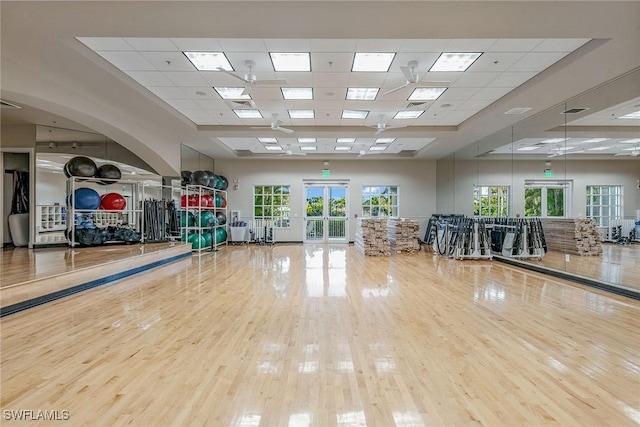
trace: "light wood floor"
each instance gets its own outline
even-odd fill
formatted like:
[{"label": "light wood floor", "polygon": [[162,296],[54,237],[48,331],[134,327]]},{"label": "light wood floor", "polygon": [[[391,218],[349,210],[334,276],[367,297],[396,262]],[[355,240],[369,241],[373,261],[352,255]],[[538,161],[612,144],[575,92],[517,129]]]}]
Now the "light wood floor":
[{"label": "light wood floor", "polygon": [[[490,261],[451,261],[423,252],[382,258],[364,257],[350,246],[278,245],[271,247],[228,247],[219,252],[191,258],[103,287],[1,319],[1,410],[69,410],[70,420],[63,425],[136,426],[481,426],[628,426],[640,424],[640,302],[566,283]],[[4,420],[1,425],[25,425]]]},{"label": "light wood floor", "polygon": [[603,254],[599,256],[581,256],[571,254],[567,263],[564,253],[556,252],[548,252],[540,262],[536,259],[523,260],[526,262],[568,272],[636,290],[640,290],[640,244],[625,245],[609,244],[603,244]]}]

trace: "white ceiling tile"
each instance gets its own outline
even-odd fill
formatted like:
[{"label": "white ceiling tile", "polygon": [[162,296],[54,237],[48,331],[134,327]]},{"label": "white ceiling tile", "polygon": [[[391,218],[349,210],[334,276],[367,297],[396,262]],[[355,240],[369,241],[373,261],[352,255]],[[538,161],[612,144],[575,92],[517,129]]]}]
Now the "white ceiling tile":
[{"label": "white ceiling tile", "polygon": [[377,88],[381,87],[384,83],[387,77],[387,73],[377,72],[353,72],[349,74],[348,87],[372,87]]},{"label": "white ceiling tile", "polygon": [[496,101],[494,100],[469,100],[467,101],[466,101],[456,109],[456,111],[467,110],[473,110],[478,111],[486,107]]},{"label": "white ceiling tile", "polygon": [[207,82],[202,77],[199,72],[164,72],[164,75],[176,85],[179,86],[207,86]]},{"label": "white ceiling tile", "polygon": [[[287,110],[296,110],[300,109],[301,110],[313,110],[322,104],[318,104],[318,101],[310,100],[286,100],[284,101],[280,101],[282,106],[283,104]],[[322,101],[325,102],[332,102],[330,101]]]},{"label": "white ceiling tile", "polygon": [[322,110],[333,111],[340,111],[344,108],[343,107],[345,101],[341,100],[329,101],[331,100],[320,100],[315,102],[315,107],[318,111]]},{"label": "white ceiling tile", "polygon": [[466,120],[476,113],[472,110],[465,110],[459,112],[455,111],[443,118],[439,120],[438,125],[459,125]]},{"label": "white ceiling tile", "polygon": [[156,69],[163,71],[196,71],[196,69],[186,57],[185,55],[180,52],[140,52],[140,54],[152,64],[154,65]]},{"label": "white ceiling tile", "polygon": [[311,87],[315,86],[313,83],[313,77],[319,73],[301,72],[275,72],[275,78],[284,78],[287,80],[287,84],[282,86],[293,87]]},{"label": "white ceiling tile", "polygon": [[507,71],[520,72],[539,72],[547,68],[551,65],[563,58],[567,54],[564,52],[531,52],[514,63]]},{"label": "white ceiling tile", "polygon": [[256,101],[256,103],[257,107],[263,112],[264,115],[264,111],[272,110],[276,110],[283,109],[283,102],[280,98],[280,100],[260,100]]},{"label": "white ceiling tile", "polygon": [[125,42],[126,41],[138,51],[174,51],[178,50],[176,46],[172,43],[171,39],[165,38],[125,38]]},{"label": "white ceiling tile", "polygon": [[193,121],[212,120],[212,116],[205,111],[200,109],[181,109],[180,112],[187,117]]},{"label": "white ceiling tile", "polygon": [[470,98],[477,93],[480,89],[479,87],[471,88],[465,88],[449,87],[438,99],[438,101],[464,101]]},{"label": "white ceiling tile", "polygon": [[482,55],[469,67],[468,72],[500,72],[506,70],[525,55],[525,53],[499,52],[487,52]]},{"label": "white ceiling tile", "polygon": [[487,51],[494,52],[528,52],[532,50],[541,43],[545,39],[498,39]]},{"label": "white ceiling tile", "polygon": [[178,110],[188,109],[193,110],[201,109],[199,105],[194,101],[190,99],[167,99],[164,101],[173,107]]},{"label": "white ceiling tile", "polygon": [[350,72],[352,66],[354,53],[350,52],[348,53],[340,52],[321,52],[323,53],[311,52],[311,67],[313,72]]},{"label": "white ceiling tile", "polygon": [[163,99],[190,99],[190,97],[179,88],[174,86],[169,87],[148,87],[146,88],[159,97]]},{"label": "white ceiling tile", "polygon": [[[198,74],[206,81],[208,85],[213,86],[244,87],[244,82],[226,73],[217,71],[202,71]],[[244,75],[244,73],[240,72],[235,73],[239,75]]]},{"label": "white ceiling tile", "polygon": [[319,100],[337,100],[341,101],[345,99],[346,95],[346,87],[324,87],[320,88],[314,89],[314,99]]},{"label": "white ceiling tile", "polygon": [[[388,101],[382,100],[384,101],[377,101],[373,102],[369,101],[345,101],[345,109],[360,109],[365,108],[374,113],[380,114],[381,113],[394,113],[390,115],[393,116],[398,111],[407,109],[406,107],[410,101],[402,100],[394,100]],[[353,108],[352,103],[357,103],[360,102],[363,107],[357,108]]]},{"label": "white ceiling tile", "polygon": [[428,87],[429,82],[446,82],[455,83],[460,77],[464,75],[464,72],[428,72],[424,74],[423,73],[420,82],[420,86]]},{"label": "white ceiling tile", "polygon": [[224,52],[227,58],[236,72],[243,77],[247,72],[248,74],[249,69],[246,63],[249,60],[255,62],[252,70],[255,75],[264,72],[268,72],[273,73],[274,71],[270,56],[265,52]]},{"label": "white ceiling tile", "polygon": [[489,87],[503,87],[514,88],[522,84],[537,74],[538,73],[532,72],[506,72],[503,73],[488,84]]},{"label": "white ceiling tile", "polygon": [[533,50],[536,52],[571,52],[577,49],[590,40],[591,39],[546,39],[541,43]]},{"label": "white ceiling tile", "polygon": [[222,110],[228,107],[224,100],[217,99],[219,100],[197,100],[193,99],[202,109],[207,110]]},{"label": "white ceiling tile", "polygon": [[191,87],[187,86],[180,89],[192,99],[196,100],[203,100],[210,99],[221,100],[220,96],[214,91],[212,87],[208,86],[199,87],[195,86]]},{"label": "white ceiling tile", "polygon": [[417,61],[418,64],[415,71],[419,76],[427,72],[435,62],[439,56],[441,52],[421,52],[419,53],[398,53],[394,58],[389,71],[394,72],[401,73],[400,66],[407,67],[410,61]]},{"label": "white ceiling tile", "polygon": [[77,37],[77,39],[88,47],[96,51],[132,51],[135,49],[130,45],[122,38],[102,37]]},{"label": "white ceiling tile", "polygon": [[265,44],[268,52],[310,52],[310,40],[306,39],[265,39]]},{"label": "white ceiling tile", "polygon": [[483,100],[495,100],[500,98],[510,92],[514,88],[505,87],[507,88],[499,87],[488,87],[480,90],[475,94],[470,99]]},{"label": "white ceiling tile", "polygon": [[218,39],[208,38],[172,38],[171,40],[178,50],[183,51],[195,51],[216,52],[223,51],[219,43],[218,44]]},{"label": "white ceiling tile", "polygon": [[139,53],[134,51],[97,51],[97,53],[116,67],[124,71],[152,71],[157,69]]},{"label": "white ceiling tile", "polygon": [[241,125],[242,121],[231,111],[227,110],[209,110],[206,112],[216,119],[220,125]]},{"label": "white ceiling tile", "polygon": [[473,72],[466,72],[452,85],[455,87],[469,87],[480,88],[488,85],[488,84],[499,76],[499,73],[487,72],[471,73]]},{"label": "white ceiling tile", "polygon": [[496,39],[452,39],[446,47],[445,52],[485,52],[495,43]]},{"label": "white ceiling tile", "polygon": [[399,52],[426,52],[439,53],[445,50],[450,41],[449,39],[410,39],[406,40],[403,40]]},{"label": "white ceiling tile", "polygon": [[361,39],[356,41],[356,52],[398,52],[402,45],[402,40],[398,39]]},{"label": "white ceiling tile", "polygon": [[232,52],[261,52],[266,50],[266,46],[263,39],[218,39],[219,44],[223,51],[227,53]]},{"label": "white ceiling tile", "polygon": [[159,71],[126,71],[125,73],[142,85],[145,86],[175,86],[170,80]]},{"label": "white ceiling tile", "polygon": [[250,94],[252,98],[256,101],[267,100],[277,100],[281,102],[283,99],[282,93],[280,87],[254,86],[250,86]]},{"label": "white ceiling tile", "polygon": [[312,75],[314,87],[348,87],[349,81],[350,73],[313,73]]},{"label": "white ceiling tile", "polygon": [[352,57],[352,52],[354,52],[356,48],[356,40],[350,39],[313,39],[309,41],[310,50],[313,52],[349,52]]}]

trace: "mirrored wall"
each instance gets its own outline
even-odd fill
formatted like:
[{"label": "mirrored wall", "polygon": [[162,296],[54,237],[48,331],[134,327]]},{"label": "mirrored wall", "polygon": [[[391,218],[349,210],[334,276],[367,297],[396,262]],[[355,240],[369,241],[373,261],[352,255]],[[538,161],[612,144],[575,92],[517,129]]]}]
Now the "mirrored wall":
[{"label": "mirrored wall", "polygon": [[438,162],[438,210],[443,213],[460,213],[475,217],[512,219],[512,227],[520,222],[534,228],[539,223],[544,231],[546,251],[542,257],[531,250],[531,240],[523,244],[528,247],[517,256],[509,257],[511,261],[562,272],[589,279],[624,290],[640,293],[640,70],[631,73],[485,138]]}]

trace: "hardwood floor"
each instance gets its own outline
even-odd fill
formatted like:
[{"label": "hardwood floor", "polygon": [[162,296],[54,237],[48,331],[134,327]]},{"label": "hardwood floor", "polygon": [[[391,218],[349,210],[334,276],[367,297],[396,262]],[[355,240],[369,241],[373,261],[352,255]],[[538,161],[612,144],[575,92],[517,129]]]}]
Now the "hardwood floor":
[{"label": "hardwood floor", "polygon": [[640,424],[640,303],[490,261],[451,261],[423,252],[382,258],[364,257],[351,246],[279,245],[269,246],[228,247],[219,252],[199,256],[1,319],[2,425],[25,425],[6,418],[18,410],[69,411],[66,425],[213,426],[547,426],[628,426]]}]

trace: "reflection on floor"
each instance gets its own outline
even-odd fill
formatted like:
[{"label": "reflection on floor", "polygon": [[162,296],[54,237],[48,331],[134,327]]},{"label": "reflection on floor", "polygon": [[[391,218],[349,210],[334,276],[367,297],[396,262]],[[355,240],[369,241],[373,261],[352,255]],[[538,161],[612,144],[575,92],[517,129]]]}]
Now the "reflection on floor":
[{"label": "reflection on floor", "polygon": [[[637,388],[640,383],[640,302],[561,281],[492,261],[454,261],[437,257],[425,251],[386,258],[366,257],[347,245],[226,246],[219,252],[205,254],[1,319],[1,366],[2,410],[41,409],[68,411],[72,425],[353,426],[423,426],[484,425],[488,426],[601,425],[630,426],[640,422]],[[3,419],[3,426],[21,425],[15,421]]]},{"label": "reflection on floor", "polygon": [[567,263],[565,254],[557,252],[548,252],[541,261],[531,259],[524,261],[537,265],[555,269],[625,287],[633,289],[640,290],[640,244],[623,245],[611,244],[603,244],[603,256],[588,256],[570,255]]}]

